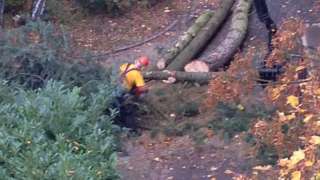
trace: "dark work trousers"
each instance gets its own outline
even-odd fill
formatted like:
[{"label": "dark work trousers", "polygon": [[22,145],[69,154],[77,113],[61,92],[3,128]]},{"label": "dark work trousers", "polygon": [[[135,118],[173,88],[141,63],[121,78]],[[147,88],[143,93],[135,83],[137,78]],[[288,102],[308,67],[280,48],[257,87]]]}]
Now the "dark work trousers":
[{"label": "dark work trousers", "polygon": [[137,116],[138,106],[133,102],[135,101],[133,93],[127,92],[121,88],[119,88],[119,89],[115,94],[115,101],[113,105],[114,108],[118,109],[119,112],[118,117],[115,118],[115,124],[120,125],[118,126],[129,128],[132,130],[136,130],[137,128],[136,120]]},{"label": "dark work trousers", "polygon": [[276,25],[272,19],[271,18],[269,14],[268,8],[266,3],[265,0],[254,0],[254,3],[259,20],[263,23],[264,23],[268,31],[268,47],[269,53],[273,50],[272,41],[272,39],[274,35],[277,31],[277,29]]}]

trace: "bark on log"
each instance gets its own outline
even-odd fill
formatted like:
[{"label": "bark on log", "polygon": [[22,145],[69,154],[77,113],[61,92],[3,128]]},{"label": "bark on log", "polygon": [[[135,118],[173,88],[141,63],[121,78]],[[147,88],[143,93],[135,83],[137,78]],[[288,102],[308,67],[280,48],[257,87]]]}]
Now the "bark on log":
[{"label": "bark on log", "polygon": [[234,2],[234,0],[223,0],[221,3],[220,7],[216,10],[208,22],[192,40],[179,54],[168,67],[167,69],[170,70],[182,70],[187,63],[192,60],[197,53],[204,47],[205,47],[208,42],[217,31],[220,26],[226,18],[230,9],[231,9],[232,5]]},{"label": "bark on log", "polygon": [[235,10],[232,16],[231,24],[230,28],[226,37],[219,45],[209,57],[205,60],[203,61],[207,62],[211,70],[216,70],[223,67],[226,63],[230,61],[233,55],[234,55],[245,38],[248,26],[248,15],[250,7],[252,3],[252,0],[239,0],[236,4]]},{"label": "bark on log", "polygon": [[173,78],[174,78],[178,81],[190,81],[200,83],[208,83],[208,82],[216,77],[217,77],[218,73],[214,72],[192,72],[174,71],[152,71],[148,72],[145,72],[144,74],[144,78],[150,80],[166,80],[172,77]]},{"label": "bark on log", "polygon": [[0,0],[0,29],[2,29],[4,25],[4,14],[5,0]]},{"label": "bark on log", "polygon": [[213,13],[212,11],[207,11],[198,17],[193,25],[180,37],[179,38],[176,44],[163,55],[163,58],[158,61],[157,65],[158,69],[162,70],[163,69],[169,64],[170,64],[173,59],[177,56],[179,52],[185,48],[190,42],[207,23],[210,19],[212,17]]}]

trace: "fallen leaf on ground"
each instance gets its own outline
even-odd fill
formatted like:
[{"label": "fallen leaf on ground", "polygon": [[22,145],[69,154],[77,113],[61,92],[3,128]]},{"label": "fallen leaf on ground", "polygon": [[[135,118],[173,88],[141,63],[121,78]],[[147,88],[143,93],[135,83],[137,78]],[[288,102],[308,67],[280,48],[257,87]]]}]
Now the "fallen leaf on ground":
[{"label": "fallen leaf on ground", "polygon": [[241,111],[244,111],[245,109],[243,105],[239,104],[238,106],[237,104],[237,108]]},{"label": "fallen leaf on ground", "polygon": [[314,162],[310,161],[306,161],[305,164],[306,167],[310,167],[313,166]]},{"label": "fallen leaf on ground", "polygon": [[310,141],[309,141],[311,144],[318,145],[320,144],[320,136],[312,136]]},{"label": "fallen leaf on ground", "polygon": [[223,173],[228,174],[233,174],[233,171],[229,170],[225,170],[225,172]]},{"label": "fallen leaf on ground", "polygon": [[288,96],[287,99],[287,104],[291,105],[293,108],[297,108],[298,104],[299,106],[299,101],[298,97],[291,95],[292,96]]},{"label": "fallen leaf on ground", "polygon": [[253,167],[253,170],[256,170],[265,171],[269,170],[273,167],[270,165],[266,165],[268,166],[259,166]]},{"label": "fallen leaf on ground", "polygon": [[303,121],[304,123],[308,123],[313,117],[315,115],[311,114],[307,114],[309,115],[306,115]]},{"label": "fallen leaf on ground", "polygon": [[300,66],[295,69],[296,72],[299,71],[303,70],[307,67],[303,66]]},{"label": "fallen leaf on ground", "polygon": [[213,166],[213,167],[210,168],[210,171],[215,171],[219,168]]},{"label": "fallen leaf on ground", "polygon": [[296,150],[290,158],[290,165],[293,166],[295,165],[305,158],[305,154],[303,150],[298,150],[297,152]]},{"label": "fallen leaf on ground", "polygon": [[291,175],[291,180],[300,180],[301,178],[301,172],[299,171],[294,171]]}]

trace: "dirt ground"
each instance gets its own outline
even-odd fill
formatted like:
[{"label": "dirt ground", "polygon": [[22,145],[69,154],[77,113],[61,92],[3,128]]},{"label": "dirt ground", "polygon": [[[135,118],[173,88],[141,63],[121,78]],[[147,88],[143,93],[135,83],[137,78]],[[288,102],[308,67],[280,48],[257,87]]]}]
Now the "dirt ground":
[{"label": "dirt ground", "polygon": [[[218,135],[203,129],[205,135],[203,144],[196,144],[190,135],[186,135],[178,137],[169,137],[159,134],[155,139],[150,137],[151,131],[145,131],[142,136],[124,141],[125,152],[119,152],[118,169],[124,180],[190,180],[207,179],[211,180],[218,179],[246,179],[245,176],[251,176],[257,179],[278,179],[274,174],[265,174],[251,170],[258,163],[251,154],[251,147],[243,141],[241,135],[236,136],[231,142],[226,142]],[[103,16],[89,17],[73,27],[73,36],[78,46],[93,50],[97,53],[102,53],[141,41],[164,29],[176,19],[179,23],[167,32],[155,39],[138,47],[104,57],[99,58],[106,66],[117,66],[123,62],[131,62],[141,54],[150,56],[154,63],[159,57],[162,50],[172,45],[180,34],[191,24],[193,19],[202,11],[207,8],[214,9],[218,0],[174,0],[170,1],[163,1],[150,9],[137,8],[119,18],[111,18]],[[166,116],[166,124],[177,121],[202,122],[209,118],[210,113],[204,112],[196,117],[186,118],[176,117],[175,107],[183,103],[194,101],[200,102],[206,98],[206,86],[200,88],[195,84],[184,86],[180,84],[172,86],[152,82],[151,92],[160,94],[166,93],[173,97],[164,96],[160,98],[154,98],[153,101],[159,101],[159,108]],[[271,0],[266,0],[269,6],[269,10],[272,17],[278,25],[288,18],[300,18],[306,23],[314,24],[320,22],[320,1],[282,0],[277,1]],[[255,46],[267,48],[267,32],[263,24],[258,21],[254,8],[250,15],[250,25],[248,35],[243,47]],[[215,46],[219,44],[219,38],[211,44],[203,56],[208,55]],[[153,124],[154,119],[147,120],[143,118],[144,122]],[[223,33],[220,33],[220,41],[223,37]]]}]

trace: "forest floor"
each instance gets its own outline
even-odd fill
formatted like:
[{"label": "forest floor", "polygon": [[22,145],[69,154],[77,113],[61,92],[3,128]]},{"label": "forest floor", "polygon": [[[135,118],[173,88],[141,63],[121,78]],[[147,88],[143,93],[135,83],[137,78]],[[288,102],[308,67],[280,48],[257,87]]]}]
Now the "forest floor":
[{"label": "forest floor", "polygon": [[[277,179],[276,172],[265,174],[252,170],[253,167],[259,165],[259,161],[251,155],[252,147],[244,141],[241,133],[229,141],[222,139],[220,135],[205,128],[201,128],[203,142],[199,143],[195,141],[193,132],[182,136],[167,136],[160,132],[155,138],[150,137],[153,131],[144,131],[141,136],[123,141],[124,152],[119,153],[118,168],[124,180],[169,180],[232,179],[236,177],[243,180],[247,176],[253,176],[259,179]],[[172,45],[180,34],[189,26],[197,15],[207,8],[214,9],[219,1],[215,0],[187,0],[174,0],[170,1],[163,1],[150,9],[138,8],[118,18],[111,18],[101,15],[92,17],[88,17],[74,26],[72,36],[78,46],[93,50],[98,54],[139,42],[166,28],[177,19],[177,24],[172,28],[159,37],[140,46],[108,56],[100,57],[101,62],[107,66],[115,66],[125,62],[131,62],[140,55],[147,55],[155,62],[160,56],[161,51]],[[175,107],[185,102],[195,101],[201,103],[206,97],[207,87],[190,84],[167,85],[153,82],[151,89],[152,93],[165,94],[158,105],[167,118],[167,126],[181,122],[203,123],[210,119],[210,111],[205,111],[194,117],[176,116]],[[279,26],[287,18],[300,18],[306,23],[320,23],[319,7],[315,2],[296,0],[267,0],[271,16]],[[267,32],[263,24],[259,22],[253,7],[250,17],[250,24],[248,36],[244,44],[244,48],[252,46],[267,47]],[[219,43],[219,39],[210,45],[204,56]],[[223,31],[219,37],[223,38]],[[149,122],[145,118],[143,122]]]}]

